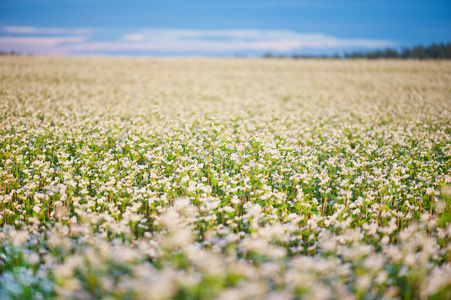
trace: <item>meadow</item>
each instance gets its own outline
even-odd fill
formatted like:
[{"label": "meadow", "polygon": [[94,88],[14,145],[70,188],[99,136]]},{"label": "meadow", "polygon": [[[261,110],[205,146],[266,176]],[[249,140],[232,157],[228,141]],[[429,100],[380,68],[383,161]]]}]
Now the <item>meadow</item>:
[{"label": "meadow", "polygon": [[451,61],[239,59],[67,58],[0,56],[0,299],[408,299],[451,299]]}]

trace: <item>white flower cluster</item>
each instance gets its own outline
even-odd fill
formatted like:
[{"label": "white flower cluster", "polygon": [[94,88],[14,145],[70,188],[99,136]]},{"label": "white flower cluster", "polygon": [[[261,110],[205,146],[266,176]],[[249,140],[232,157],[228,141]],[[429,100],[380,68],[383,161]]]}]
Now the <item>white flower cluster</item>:
[{"label": "white flower cluster", "polygon": [[389,61],[190,59],[0,57],[0,201],[0,299],[215,299],[374,299],[451,298],[451,66],[450,62]]}]

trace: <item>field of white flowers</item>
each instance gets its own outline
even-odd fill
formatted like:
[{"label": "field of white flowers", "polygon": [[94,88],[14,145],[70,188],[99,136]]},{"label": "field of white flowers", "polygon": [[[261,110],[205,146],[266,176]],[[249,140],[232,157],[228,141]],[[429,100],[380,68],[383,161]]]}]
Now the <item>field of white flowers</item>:
[{"label": "field of white flowers", "polygon": [[377,299],[451,299],[451,62],[302,60],[88,58],[0,57],[0,299]]}]

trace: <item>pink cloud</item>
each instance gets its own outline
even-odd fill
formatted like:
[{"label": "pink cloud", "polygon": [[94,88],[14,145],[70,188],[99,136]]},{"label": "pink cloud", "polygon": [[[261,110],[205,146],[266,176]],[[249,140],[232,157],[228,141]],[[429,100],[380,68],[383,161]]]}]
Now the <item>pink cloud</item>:
[{"label": "pink cloud", "polygon": [[66,55],[71,53],[66,49],[60,47],[63,45],[69,43],[78,43],[86,41],[85,37],[76,36],[60,37],[17,37],[7,36],[5,37],[0,37],[0,49],[8,51],[17,51],[36,54],[61,55]]},{"label": "pink cloud", "polygon": [[[319,49],[352,47],[379,48],[394,46],[392,42],[384,40],[358,39],[343,39],[318,33],[302,33],[286,30],[197,30],[175,29],[141,29],[121,35],[105,41],[95,41],[95,33],[102,33],[102,29],[90,30],[91,35],[81,34],[83,29],[44,28],[19,26],[2,26],[0,32],[10,32],[9,36],[0,37],[0,50],[23,52],[27,53],[68,55],[75,54],[88,54],[144,52],[157,52],[171,54],[187,52],[214,53],[234,53],[247,50],[258,51],[275,51],[280,52],[297,50],[305,48],[312,48]],[[14,36],[14,34],[28,34],[33,36]],[[47,36],[51,34],[61,36]]]}]

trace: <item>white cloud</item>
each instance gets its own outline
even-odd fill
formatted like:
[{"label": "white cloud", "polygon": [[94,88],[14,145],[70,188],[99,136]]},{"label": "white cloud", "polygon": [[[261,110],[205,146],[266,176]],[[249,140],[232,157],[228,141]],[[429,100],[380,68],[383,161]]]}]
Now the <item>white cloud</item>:
[{"label": "white cloud", "polygon": [[129,37],[139,37],[140,41],[144,42],[161,43],[178,41],[187,43],[201,41],[213,44],[218,42],[225,41],[251,45],[254,43],[267,43],[271,48],[273,43],[290,41],[291,45],[296,48],[318,48],[341,47],[355,46],[356,47],[370,47],[368,48],[390,46],[394,44],[390,41],[384,40],[360,39],[342,39],[318,33],[298,33],[293,31],[283,30],[185,30],[163,29],[144,29],[132,34],[126,35]]},{"label": "white cloud", "polygon": [[276,51],[288,51],[309,48],[319,49],[351,47],[378,48],[394,46],[393,42],[385,40],[357,39],[342,39],[322,34],[315,33],[303,34],[292,31],[280,30],[188,30],[166,29],[143,29],[133,33],[122,36],[123,41],[119,42],[115,41],[96,43],[96,42],[78,46],[78,50],[82,50],[82,46],[91,51],[109,50],[114,51],[155,51],[184,52],[191,51],[220,52],[247,50]]},{"label": "white cloud", "polygon": [[5,33],[14,34],[34,34],[57,35],[66,34],[77,35],[86,34],[92,31],[86,28],[48,28],[42,27],[20,26],[0,26],[0,31]]},{"label": "white cloud", "polygon": [[229,51],[252,50],[267,51],[271,50],[276,51],[287,51],[300,48],[301,44],[297,41],[289,40],[280,40],[276,42],[272,41],[242,42],[218,42],[196,41],[191,41],[187,42],[183,41],[169,41],[162,43],[157,43],[147,42],[143,43],[121,42],[91,42],[68,46],[69,48],[78,52],[83,51],[97,52],[104,51],[144,51],[167,52],[173,53],[182,52],[217,52],[221,53]]},{"label": "white cloud", "polygon": [[127,34],[122,37],[124,41],[140,42],[144,40],[144,36],[141,34]]},{"label": "white cloud", "polygon": [[[2,26],[0,31],[18,34],[26,33],[34,36],[16,36],[0,37],[0,50],[7,50],[14,46],[16,51],[23,52],[24,46],[30,53],[30,45],[34,44],[39,45],[34,53],[39,54],[43,53],[84,54],[121,53],[127,54],[136,52],[163,53],[170,55],[176,55],[180,53],[222,54],[227,53],[232,54],[241,51],[255,51],[259,52],[270,51],[280,52],[297,51],[303,49],[373,48],[380,48],[394,46],[393,42],[385,40],[361,39],[343,39],[319,33],[302,33],[286,30],[197,30],[175,29],[148,29],[144,28],[133,32],[127,32],[123,29],[118,31],[123,32],[108,40],[96,38],[96,34],[102,36],[103,31],[108,30],[108,37],[114,29],[104,29],[90,30],[90,36],[86,35],[87,31],[80,29],[69,29],[14,26]],[[42,37],[46,34],[67,35],[62,37]]]}]

